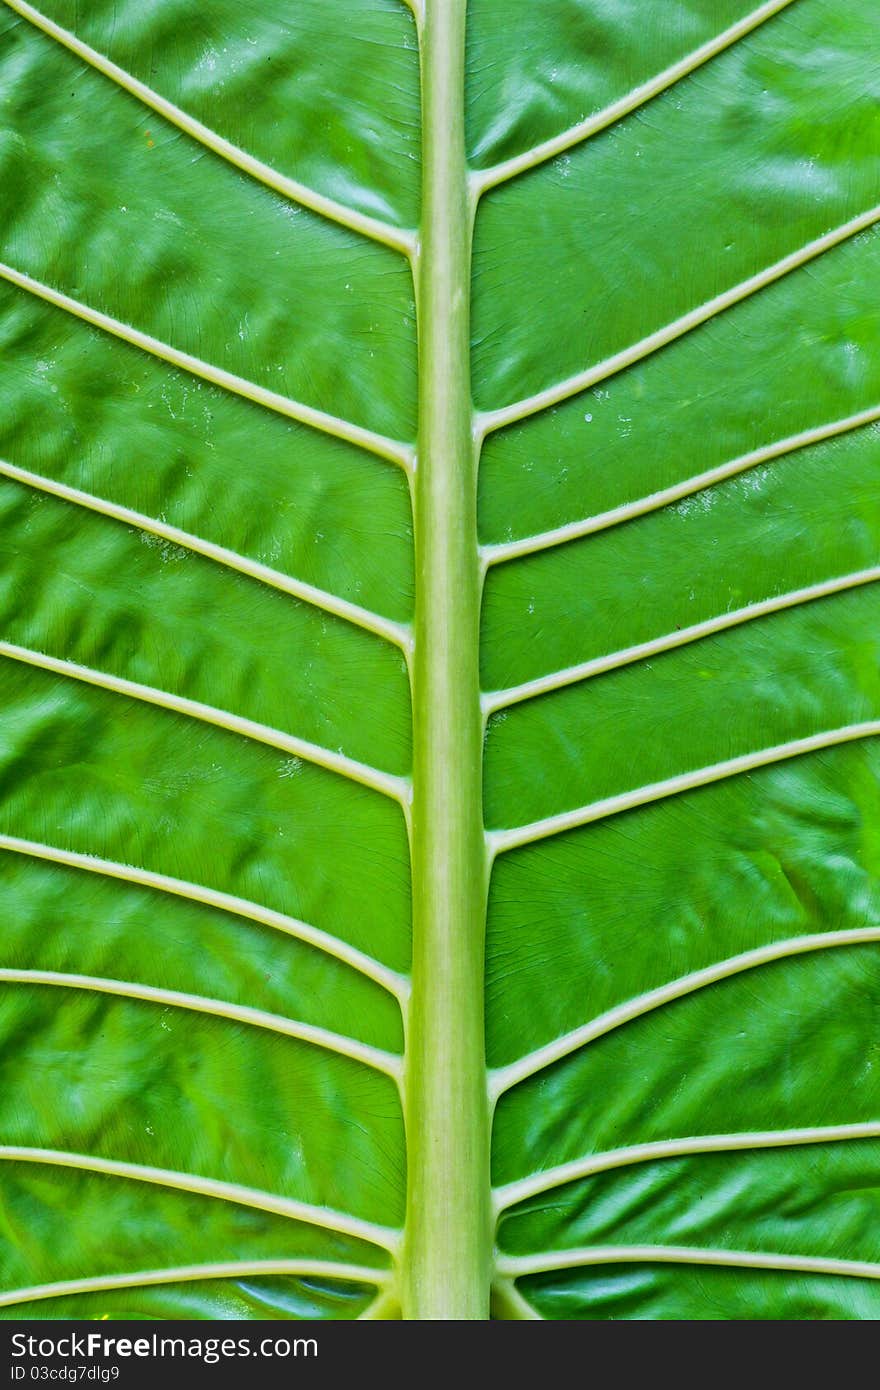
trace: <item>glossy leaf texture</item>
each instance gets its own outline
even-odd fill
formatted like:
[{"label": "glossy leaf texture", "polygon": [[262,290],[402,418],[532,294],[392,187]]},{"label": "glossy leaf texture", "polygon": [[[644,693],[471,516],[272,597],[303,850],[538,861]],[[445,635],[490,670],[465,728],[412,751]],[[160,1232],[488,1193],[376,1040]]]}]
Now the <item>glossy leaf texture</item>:
[{"label": "glossy leaf texture", "polygon": [[[413,896],[407,811],[412,768],[410,648],[416,574],[410,489],[418,422],[418,322],[411,259],[420,217],[419,14],[396,0],[135,3],[3,0],[0,10],[0,336],[0,612],[0,889],[4,910],[0,970],[0,1311],[11,1317],[334,1318],[400,1316],[396,1271],[404,1229],[408,1153],[401,1102]],[[465,102],[474,192],[472,392],[480,457],[485,828],[492,863],[486,924],[486,1042],[497,1241],[494,1317],[590,1319],[871,1319],[880,1316],[880,1056],[880,797],[880,308],[880,132],[876,0],[682,0],[659,6],[598,0],[469,1]]]}]

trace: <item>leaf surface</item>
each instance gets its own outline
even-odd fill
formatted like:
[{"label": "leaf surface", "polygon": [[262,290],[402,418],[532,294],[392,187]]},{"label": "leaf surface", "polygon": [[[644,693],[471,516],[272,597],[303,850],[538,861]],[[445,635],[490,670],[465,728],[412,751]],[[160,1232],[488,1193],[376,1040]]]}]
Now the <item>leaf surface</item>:
[{"label": "leaf surface", "polygon": [[[0,703],[0,1030],[0,1305],[10,1317],[307,1318],[489,1315],[501,1318],[869,1319],[877,1316],[880,1111],[874,1038],[879,998],[880,352],[876,295],[880,193],[876,18],[871,0],[688,0],[665,11],[573,0],[530,6],[471,0],[455,122],[438,120],[442,1],[365,0],[243,6],[5,0],[0,9],[2,232],[0,236]],[[450,1018],[433,1053],[423,1001],[446,987],[423,973],[446,906],[424,876],[450,812],[443,900],[472,903],[460,866],[488,861],[486,921],[468,908],[447,945],[485,1014],[485,1048]],[[434,1202],[441,1225],[497,1224],[472,1272],[474,1305],[427,1304],[413,1193],[428,1149],[447,1144],[448,1179]],[[437,364],[444,236],[457,237],[455,128],[463,115],[475,215],[470,273],[471,393]],[[450,1142],[475,1077],[491,1129],[491,1174]],[[443,467],[465,505],[477,461],[477,517],[445,534],[433,520]],[[482,446],[469,462],[436,431],[448,402]],[[449,1129],[424,1129],[432,1076],[447,1088]],[[481,807],[462,772],[485,717]],[[447,800],[444,755],[425,732],[453,727]],[[455,632],[431,608],[447,593]]]}]

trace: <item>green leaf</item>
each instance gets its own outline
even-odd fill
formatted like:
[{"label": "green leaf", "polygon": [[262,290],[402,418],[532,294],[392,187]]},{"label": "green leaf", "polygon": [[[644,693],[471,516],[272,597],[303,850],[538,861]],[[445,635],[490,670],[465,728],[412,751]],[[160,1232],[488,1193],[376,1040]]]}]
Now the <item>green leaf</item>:
[{"label": "green leaf", "polygon": [[880,994],[880,642],[880,398],[878,45],[874,0],[684,0],[669,7],[582,0],[350,0],[349,4],[167,0],[3,0],[0,12],[2,230],[0,234],[0,787],[0,1309],[5,1317],[276,1318],[872,1319],[880,1315],[880,1062],[875,1041]]}]

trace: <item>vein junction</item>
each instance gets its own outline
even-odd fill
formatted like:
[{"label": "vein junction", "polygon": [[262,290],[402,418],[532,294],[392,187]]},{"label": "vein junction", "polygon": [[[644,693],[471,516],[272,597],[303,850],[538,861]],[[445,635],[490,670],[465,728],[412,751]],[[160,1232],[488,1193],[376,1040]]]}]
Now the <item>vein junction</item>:
[{"label": "vein junction", "polygon": [[698,991],[747,971],[786,959],[819,951],[866,945],[880,941],[880,925],[800,936],[786,939],[739,954],[689,974],[619,1005],[507,1066],[489,1073],[489,1093],[493,1100],[514,1086],[620,1027]]},{"label": "vein junction", "polygon": [[390,797],[405,807],[409,804],[410,785],[407,779],[382,772],[343,755],[240,716],[136,682],[5,642],[0,642],[0,657],[52,672],[210,724],[251,740],[286,752]]},{"label": "vein junction", "polygon": [[477,196],[534,168],[589,139],[640,108],[759,27],[791,4],[794,0],[769,0],[751,13],[609,106],[553,137],[516,156],[471,174],[472,186]]},{"label": "vein junction", "polygon": [[0,834],[0,850],[121,881],[195,902],[271,928],[298,939],[347,965],[378,984],[404,1003],[408,995],[408,979],[340,939],[311,925],[247,899],[139,867],[81,853],[45,843]]},{"label": "vein junction", "polygon": [[242,1260],[172,1267],[163,1269],[87,1277],[30,1286],[0,1294],[0,1308],[53,1298],[196,1281],[286,1276],[359,1282],[382,1287],[387,1283],[387,1275],[370,1267],[331,1261],[300,1259],[272,1259],[268,1260]]},{"label": "vein junction", "polygon": [[484,712],[489,715],[518,703],[588,680],[594,677],[678,648],[767,616],[880,581],[880,567],[873,567],[762,600],[632,646],[522,683],[516,686],[482,695]]},{"label": "vein junction", "polygon": [[157,339],[35,279],[11,266],[0,262],[0,278],[46,302],[174,366],[206,381],[214,386],[316,430],[361,447],[366,451],[396,464],[409,474],[412,470],[414,453],[412,447],[273,391],[206,362]]},{"label": "vein junction", "polygon": [[2,968],[0,972],[0,983],[69,988],[139,1000],[225,1019],[289,1037],[354,1060],[373,1070],[384,1073],[399,1083],[402,1072],[402,1059],[396,1055],[324,1029],[250,1007],[188,993],[163,989],[134,982],[114,980],[88,975],[29,969]]},{"label": "vein junction", "polygon": [[195,1194],[237,1205],[253,1208],[366,1241],[393,1253],[399,1246],[400,1232],[321,1206],[317,1206],[228,1182],[182,1172],[94,1156],[55,1150],[0,1144],[0,1161],[28,1163],[91,1172]]},{"label": "vein junction", "polygon": [[25,0],[3,0],[9,8],[193,139],[219,157],[280,195],[323,216],[328,220],[409,256],[415,252],[415,232],[400,229],[390,224],[360,213],[280,173],[235,145],[184,111],[39,11]]},{"label": "vein junction", "polygon": [[0,458],[0,475],[44,493],[110,518],[174,544],[341,619],[363,630],[371,632],[408,653],[413,643],[409,626],[394,622],[326,591],[294,578],[239,553],[157,519],[12,464]]},{"label": "vein junction", "polygon": [[486,831],[487,850],[492,856],[671,796],[678,795],[723,779],[841,744],[876,736],[880,731],[880,721],[875,720],[845,726],[746,754],[609,797],[581,807],[544,818],[526,825],[506,830]]},{"label": "vein junction", "polygon": [[477,414],[477,428],[482,436],[534,415],[607,380],[680,338],[837,246],[876,225],[880,219],[880,206],[876,206],[817,238],[771,265],[592,367],[507,406]]},{"label": "vein junction", "polygon": [[594,516],[572,522],[516,540],[482,546],[482,558],[485,569],[575,541],[640,518],[771,461],[877,423],[880,419],[880,406],[873,406],[847,417],[801,431],[657,491]]},{"label": "vein junction", "polygon": [[570,1183],[623,1167],[683,1157],[848,1142],[880,1138],[880,1122],[783,1130],[694,1136],[633,1145],[594,1154],[516,1180],[494,1189],[494,1207],[497,1217],[520,1202]]}]

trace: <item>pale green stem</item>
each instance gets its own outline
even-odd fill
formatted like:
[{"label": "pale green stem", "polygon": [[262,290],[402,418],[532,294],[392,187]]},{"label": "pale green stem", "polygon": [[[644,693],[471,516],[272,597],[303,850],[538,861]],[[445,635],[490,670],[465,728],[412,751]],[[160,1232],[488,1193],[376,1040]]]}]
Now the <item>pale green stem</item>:
[{"label": "pale green stem", "polygon": [[406,1119],[409,1148],[408,1214],[402,1273],[403,1316],[407,1319],[484,1319],[488,1317],[492,1241],[489,1192],[488,1130],[483,1021],[483,991],[486,860],[481,813],[481,720],[478,663],[480,572],[476,519],[476,468],[469,377],[470,262],[472,215],[464,148],[463,103],[465,0],[427,0],[422,49],[423,115],[423,236],[419,286],[420,428],[415,484],[417,595],[414,667],[414,777],[413,832],[414,922],[412,1018],[406,1072]]}]

